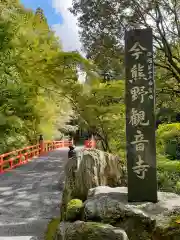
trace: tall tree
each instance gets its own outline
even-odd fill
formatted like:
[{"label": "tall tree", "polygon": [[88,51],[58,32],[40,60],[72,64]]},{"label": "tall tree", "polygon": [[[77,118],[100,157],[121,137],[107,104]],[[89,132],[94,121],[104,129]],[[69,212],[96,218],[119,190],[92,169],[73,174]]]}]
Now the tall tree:
[{"label": "tall tree", "polygon": [[[70,86],[66,88],[66,93],[68,97],[74,111],[79,121],[78,122],[80,127],[85,130],[97,137],[102,144],[102,149],[106,151],[116,151],[122,149],[124,146],[125,132],[125,122],[124,89],[124,81],[111,81],[104,83],[96,80],[91,84],[83,85],[77,82]],[[119,139],[122,139],[121,143],[119,143]]]},{"label": "tall tree", "polygon": [[40,22],[41,23],[46,23],[47,25],[47,20],[44,14],[43,8],[42,10],[40,7],[36,9],[35,16]]},{"label": "tall tree", "polygon": [[[47,139],[51,139],[56,135],[60,123],[62,127],[68,120],[69,108],[69,104],[63,96],[60,85],[52,84],[60,78],[62,82],[67,75],[65,74],[59,75],[55,68],[63,69],[64,65],[56,61],[64,58],[62,57],[66,54],[61,51],[61,47],[58,40],[55,36],[54,32],[50,30],[42,11],[39,9],[34,15],[33,11],[25,9],[18,1],[4,1],[0,3],[0,44],[1,48],[0,55],[0,84],[1,88],[0,101],[0,154],[37,141],[38,134],[42,133]],[[62,121],[58,121],[60,117]],[[55,87],[57,92],[55,92]]]},{"label": "tall tree", "polygon": [[[98,44],[97,39],[102,38],[101,43],[105,41],[106,36],[111,39],[114,39],[114,42],[111,42],[109,47],[113,52],[114,46],[120,46],[119,48],[123,47],[124,32],[129,29],[136,28],[153,27],[154,46],[156,50],[157,56],[155,63],[155,65],[168,71],[169,77],[172,77],[176,83],[180,83],[180,67],[179,63],[180,59],[180,49],[179,45],[180,41],[180,5],[179,0],[135,0],[107,0],[97,1],[91,0],[87,1],[73,0],[73,7],[71,11],[78,16],[79,24],[81,30],[81,37],[85,50],[88,54],[96,51],[102,55],[106,54],[105,49]],[[109,59],[113,59],[112,55]],[[118,60],[121,60],[120,56]]]},{"label": "tall tree", "polygon": [[122,59],[123,53],[123,49],[121,44],[114,31],[115,28],[120,28],[117,25],[117,21],[115,1],[95,1],[91,0],[89,1],[85,1],[73,0],[73,9],[70,10],[76,15],[78,15],[79,23],[81,30],[81,40],[83,44],[84,51],[86,52],[88,58],[94,61],[95,64],[99,67],[100,73],[103,77],[105,81],[109,79],[122,79],[123,75],[123,63]]}]

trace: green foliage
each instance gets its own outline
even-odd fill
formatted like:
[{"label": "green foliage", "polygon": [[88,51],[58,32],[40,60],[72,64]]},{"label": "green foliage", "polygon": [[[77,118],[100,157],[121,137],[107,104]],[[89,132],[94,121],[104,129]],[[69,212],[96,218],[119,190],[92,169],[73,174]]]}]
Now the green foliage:
[{"label": "green foliage", "polygon": [[[71,68],[71,71],[60,74],[67,64],[61,61],[67,54],[62,52],[58,40],[50,29],[42,10],[38,8],[35,14],[31,11],[23,8],[18,1],[4,1],[0,3],[0,45],[1,49],[0,54],[0,84],[1,88],[0,99],[0,153],[4,153],[27,145],[37,143],[39,133],[44,135],[45,139],[52,139],[59,134],[57,130],[65,125],[66,121],[68,121],[71,108],[68,102],[64,97],[61,90],[61,86],[56,84],[57,79],[61,82],[65,81],[65,78],[72,78],[72,72],[75,76],[75,70]],[[74,58],[69,54],[69,63]]]},{"label": "green foliage", "polygon": [[[107,83],[102,83],[98,82],[91,85],[85,85],[83,86],[77,83],[71,86],[72,91],[70,91],[69,96],[73,105],[74,110],[79,118],[79,125],[84,129],[88,130],[92,134],[96,136],[96,139],[99,139],[101,148],[106,151],[112,152],[116,151],[122,147],[124,147],[125,135],[125,117],[124,94],[124,81],[112,81]],[[122,139],[121,143],[118,139]],[[71,87],[69,85],[68,89]]]},{"label": "green foliage", "polygon": [[180,161],[172,161],[168,159],[163,155],[158,154],[157,156],[158,170],[158,184],[159,190],[170,192],[174,192],[180,194]]},{"label": "green foliage", "polygon": [[163,124],[159,125],[159,127],[157,131],[157,135],[156,139],[157,141],[157,156],[158,184],[159,190],[173,192],[180,194],[180,161],[175,160],[177,156],[177,145],[180,141],[180,123],[172,123],[170,124]]},{"label": "green foliage", "polygon": [[122,36],[121,29],[121,23],[117,21],[118,13],[117,1],[107,1],[105,0],[96,2],[91,0],[89,1],[83,2],[79,0],[73,0],[73,5],[72,12],[78,15],[79,24],[82,30],[81,34],[81,38],[83,46],[88,58],[92,60],[98,67],[100,69],[100,73],[103,77],[104,81],[108,80],[117,79],[123,79],[123,57],[124,51],[121,43],[118,39]]},{"label": "green foliage", "polygon": [[171,158],[176,159],[177,155],[177,149],[178,145],[180,142],[180,123],[172,123],[170,124],[161,124],[158,129],[157,132],[157,143],[158,151],[162,154],[166,154]]}]

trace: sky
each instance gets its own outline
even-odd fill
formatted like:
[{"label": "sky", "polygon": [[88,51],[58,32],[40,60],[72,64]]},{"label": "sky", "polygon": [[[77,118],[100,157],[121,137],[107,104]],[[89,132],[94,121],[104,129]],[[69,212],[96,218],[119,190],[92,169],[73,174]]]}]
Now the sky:
[{"label": "sky", "polygon": [[59,38],[60,38],[62,46],[64,51],[72,51],[77,50],[81,52],[81,45],[79,39],[77,21],[77,19],[69,12],[68,8],[72,6],[72,0],[20,0],[23,5],[28,8],[35,10],[39,7],[43,9],[46,17],[48,21],[48,23],[56,33]]}]

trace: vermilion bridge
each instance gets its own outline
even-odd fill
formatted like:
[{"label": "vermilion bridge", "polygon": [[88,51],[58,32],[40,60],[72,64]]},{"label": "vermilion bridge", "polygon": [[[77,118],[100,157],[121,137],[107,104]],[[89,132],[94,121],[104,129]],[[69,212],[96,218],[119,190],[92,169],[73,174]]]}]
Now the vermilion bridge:
[{"label": "vermilion bridge", "polygon": [[[54,217],[59,217],[60,213],[60,200],[63,188],[64,178],[64,166],[66,163],[68,154],[68,146],[73,142],[65,140],[67,141],[41,141],[40,144],[26,147],[25,148],[0,155],[0,240],[24,240],[37,239],[39,240],[44,239],[44,234],[49,221]],[[77,151],[85,147],[94,147],[93,143],[90,141],[86,141],[84,146],[76,147]]]}]

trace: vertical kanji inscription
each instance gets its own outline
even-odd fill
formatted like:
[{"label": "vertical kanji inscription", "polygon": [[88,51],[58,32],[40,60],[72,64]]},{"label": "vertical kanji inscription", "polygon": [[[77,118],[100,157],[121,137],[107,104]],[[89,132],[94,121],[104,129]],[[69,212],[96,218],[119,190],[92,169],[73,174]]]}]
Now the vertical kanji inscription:
[{"label": "vertical kanji inscription", "polygon": [[127,150],[128,185],[128,200],[132,202],[139,201],[146,201],[157,202],[157,187],[156,164],[156,154],[155,131],[155,91],[154,80],[153,57],[152,29],[135,29],[125,33],[125,37],[126,81],[126,128]]}]

